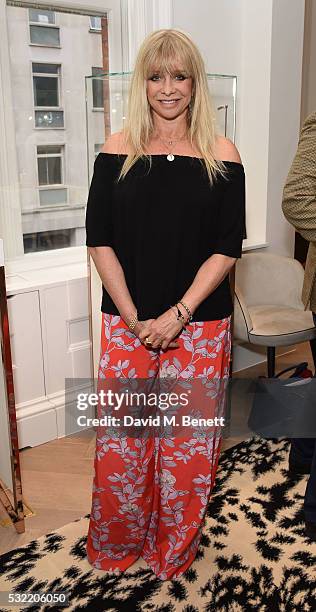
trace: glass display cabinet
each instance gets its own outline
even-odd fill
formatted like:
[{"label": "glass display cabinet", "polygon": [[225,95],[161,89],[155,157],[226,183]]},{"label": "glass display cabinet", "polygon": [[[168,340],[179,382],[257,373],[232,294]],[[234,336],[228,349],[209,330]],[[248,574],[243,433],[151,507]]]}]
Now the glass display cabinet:
[{"label": "glass display cabinet", "polygon": [[[87,145],[89,176],[91,180],[94,159],[99,152],[107,136],[111,133],[121,130],[124,125],[127,109],[128,90],[131,77],[131,72],[124,73],[102,73],[92,76],[87,76],[85,80],[86,88],[86,111]],[[236,103],[237,77],[232,75],[207,74],[207,75],[219,132],[229,138],[234,142],[236,129]]]}]

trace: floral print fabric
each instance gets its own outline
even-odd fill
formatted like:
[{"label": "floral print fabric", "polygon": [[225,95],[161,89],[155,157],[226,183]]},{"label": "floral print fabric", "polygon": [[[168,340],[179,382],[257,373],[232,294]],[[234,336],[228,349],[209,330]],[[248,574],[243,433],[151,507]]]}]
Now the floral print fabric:
[{"label": "floral print fabric", "polygon": [[[87,558],[95,568],[110,571],[123,571],[130,566],[141,556],[162,581],[181,575],[193,562],[198,548],[206,509],[214,482],[220,450],[221,437],[219,428],[213,430],[210,435],[198,435],[181,431],[181,435],[163,436],[129,436],[99,428],[97,430],[91,512],[87,542]],[[138,379],[161,381],[165,378],[174,378],[179,385],[189,386],[190,381],[200,378],[205,381],[207,391],[203,401],[207,403],[218,397],[219,381],[228,379],[231,346],[230,317],[217,321],[194,322],[186,326],[177,339],[179,347],[165,351],[157,349],[147,350],[119,316],[102,313],[101,349],[98,378],[99,386],[106,379]],[[223,411],[223,397],[220,402]]]}]

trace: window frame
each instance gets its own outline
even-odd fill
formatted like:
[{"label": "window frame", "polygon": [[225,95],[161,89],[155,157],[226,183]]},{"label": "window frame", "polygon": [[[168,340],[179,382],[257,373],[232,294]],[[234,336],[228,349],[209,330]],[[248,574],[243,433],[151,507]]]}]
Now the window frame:
[{"label": "window frame", "polygon": [[[56,19],[56,11],[53,10],[49,12],[52,12],[54,16],[54,22],[50,23],[42,23],[39,21],[35,21],[30,18],[30,10],[36,10],[40,12],[41,8],[35,9],[31,7],[28,7],[28,15],[29,19],[28,20],[29,24],[38,24],[49,27],[58,25]],[[46,11],[49,9],[41,9]]]},{"label": "window frame", "polygon": [[[50,188],[54,189],[59,188],[66,188],[65,181],[65,143],[49,143],[42,144],[38,143],[36,144],[37,176],[37,186],[38,190],[46,190]],[[60,165],[61,183],[47,184],[41,185],[39,179],[38,158],[44,158],[46,159],[50,157],[60,157]],[[42,146],[49,147],[56,146],[60,147],[60,153],[50,153],[52,154],[46,153],[44,154],[38,153],[38,147]]]},{"label": "window frame", "polygon": [[[45,24],[31,23],[30,22],[28,30],[29,34],[29,46],[40,47],[55,49],[61,49],[62,47],[60,39],[60,30],[59,26]],[[46,43],[32,42],[31,37],[31,27],[34,26],[42,28],[47,28],[54,29],[59,31],[59,44],[54,45]]]},{"label": "window frame", "polygon": [[[101,106],[94,106],[94,93],[93,86],[95,81],[92,81],[92,104],[93,102],[92,110],[98,112],[102,111],[103,113],[104,111],[104,93],[103,96],[103,105]],[[96,74],[95,76],[93,73],[93,69],[96,69],[102,71],[100,72],[104,72],[104,70],[102,67],[96,66],[91,66],[91,75],[94,79],[98,79],[98,75]],[[103,84],[102,78],[101,81]]]},{"label": "window frame", "polygon": [[[91,15],[93,16],[89,16],[89,24],[90,22],[89,30],[90,32],[99,33],[99,34],[102,33],[102,21],[101,23],[102,16],[98,16],[94,15],[95,16]],[[92,19],[95,19],[98,18],[100,19],[100,28],[96,28],[92,26]]]},{"label": "window frame", "polygon": [[[34,257],[34,255],[39,254],[43,255],[42,254],[47,252],[51,253],[55,251],[59,251],[60,252],[66,249],[74,248],[78,248],[76,247],[67,246],[65,247],[60,247],[52,249],[39,250],[26,252],[25,255],[26,256],[30,255]],[[33,234],[50,233],[53,232],[57,232],[60,230],[47,230],[44,232],[33,232]],[[61,231],[69,231],[70,233],[70,240],[71,238],[71,232],[74,230],[71,228],[66,228]],[[23,243],[24,241],[24,236],[27,236],[32,235],[32,233],[28,233],[30,234],[23,234]]]},{"label": "window frame", "polygon": [[[28,22],[28,28],[29,46],[41,47],[54,48],[61,48],[61,30],[60,26],[58,22],[58,17],[56,20],[56,15],[57,15],[56,11],[52,11],[54,14],[54,23],[42,23],[38,21],[32,21],[30,18],[30,8],[28,12],[29,17]],[[35,26],[43,28],[50,28],[55,29],[59,31],[59,44],[55,45],[44,43],[32,42],[31,37],[31,26]]]},{"label": "window frame", "polygon": [[[69,191],[67,181],[67,173],[65,149],[66,145],[65,141],[56,143],[52,141],[43,143],[37,142],[34,146],[34,154],[36,170],[36,180],[37,184],[35,187],[36,193],[37,207],[33,209],[43,212],[44,211],[58,209],[58,210],[68,208],[70,205],[68,200],[69,196]],[[57,146],[61,147],[61,164],[62,184],[39,185],[38,160],[37,146]],[[65,190],[67,195],[65,203],[55,204],[50,204],[44,205],[40,203],[40,191],[57,190]],[[55,156],[58,154],[54,154],[51,156]],[[43,154],[43,157],[47,156]]]},{"label": "window frame", "polygon": [[[34,112],[33,125],[33,129],[42,131],[46,129],[49,130],[66,130],[65,115],[63,102],[62,73],[63,67],[61,62],[43,61],[34,61],[32,58],[30,61],[30,68],[32,85],[33,105]],[[35,95],[34,76],[38,76],[55,78],[57,79],[58,95],[58,106],[41,106],[35,105]],[[63,113],[63,126],[48,126],[40,127],[36,125],[36,116],[35,118],[36,111],[54,111]],[[56,75],[52,73],[47,73],[33,72],[33,64],[37,64],[50,65],[54,64],[58,66],[58,71]]]}]

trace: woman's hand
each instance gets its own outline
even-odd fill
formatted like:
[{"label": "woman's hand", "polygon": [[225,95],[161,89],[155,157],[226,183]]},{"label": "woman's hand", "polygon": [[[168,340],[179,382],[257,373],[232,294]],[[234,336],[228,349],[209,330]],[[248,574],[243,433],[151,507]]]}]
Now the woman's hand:
[{"label": "woman's hand", "polygon": [[141,341],[143,344],[143,340],[142,337],[140,337],[141,332],[145,330],[149,329],[149,328],[151,324],[155,319],[149,319],[147,320],[143,320],[137,321],[136,325],[133,331],[133,332]]},{"label": "woman's hand", "polygon": [[[135,331],[144,346],[150,350],[160,348],[165,351],[168,348],[178,348],[179,344],[174,339],[182,329],[182,322],[177,320],[174,312],[170,308],[156,319],[151,319],[144,321],[140,321],[136,326]],[[151,344],[146,344],[146,337]],[[137,329],[139,324],[141,329]]]}]

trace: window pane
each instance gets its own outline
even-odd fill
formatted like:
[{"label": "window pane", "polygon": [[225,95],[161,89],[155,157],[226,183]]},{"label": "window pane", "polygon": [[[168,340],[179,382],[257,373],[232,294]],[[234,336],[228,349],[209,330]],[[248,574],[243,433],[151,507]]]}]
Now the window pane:
[{"label": "window pane", "polygon": [[[87,148],[86,84],[85,79],[90,74],[93,66],[104,67],[107,72],[110,50],[106,35],[102,45],[100,30],[89,32],[90,22],[89,9],[85,14],[80,12],[81,0],[68,2],[78,14],[60,11],[54,8],[57,4],[63,5],[68,3],[42,1],[41,5],[33,0],[22,0],[6,6],[8,24],[11,79],[13,94],[13,108],[16,136],[12,143],[17,148],[19,199],[21,207],[22,234],[27,235],[31,251],[47,246],[36,235],[54,230],[60,232],[71,227],[71,246],[85,246],[85,213],[94,143],[103,143],[106,137],[107,119],[101,111],[94,113],[95,129],[93,133],[92,150]],[[94,28],[107,32],[108,20],[93,19]],[[120,65],[120,44],[114,46],[112,56],[114,63]],[[0,235],[12,237],[11,227],[2,229],[2,216],[0,211]],[[57,52],[55,33],[60,30],[60,41],[65,52]],[[104,101],[109,99],[109,88],[104,87]],[[32,31],[32,40],[38,41],[38,45],[29,46]],[[90,109],[92,105],[92,89],[89,93]],[[117,21],[115,31],[119,32],[120,28]],[[93,3],[85,2],[92,10]],[[84,61],[80,60],[84,48]],[[116,4],[116,0],[111,0],[110,5]],[[96,104],[103,104],[97,99]]]},{"label": "window pane", "polygon": [[52,249],[63,248],[71,246],[71,237],[73,230],[69,229],[65,229],[61,230],[55,230],[42,232],[38,232],[29,234],[24,234],[23,238],[24,246],[24,251],[25,253]]},{"label": "window pane", "polygon": [[29,9],[29,20],[33,22],[48,23],[55,23],[55,14],[53,11],[38,9]]},{"label": "window pane", "polygon": [[58,157],[48,157],[44,158],[40,157],[38,159],[38,167],[39,185],[62,184],[61,169],[61,156]]},{"label": "window pane", "polygon": [[91,18],[90,16],[90,25],[91,29],[101,30],[101,17],[96,17],[92,16]]},{"label": "window pane", "polygon": [[59,70],[59,65],[57,64],[53,64],[39,63],[33,62],[32,65],[32,69],[33,73],[45,73],[58,74]]},{"label": "window pane", "polygon": [[64,115],[63,111],[35,111],[35,126],[41,128],[55,128],[64,127]]},{"label": "window pane", "polygon": [[97,80],[96,78],[93,82],[93,107],[96,108],[103,108],[103,84],[102,80]]},{"label": "window pane", "polygon": [[41,206],[63,205],[67,205],[67,188],[63,189],[53,189],[41,190],[39,191],[40,203]]},{"label": "window pane", "polygon": [[45,158],[38,158],[38,173],[39,185],[46,185],[48,182],[48,176],[47,159]]},{"label": "window pane", "polygon": [[48,169],[48,176],[49,184],[60,184],[62,183],[61,176],[61,157],[49,157],[48,159],[47,157]]},{"label": "window pane", "polygon": [[31,43],[36,44],[50,46],[60,46],[59,28],[35,26],[36,25],[30,25],[30,37]]},{"label": "window pane", "polygon": [[54,77],[38,77],[33,77],[34,85],[34,102],[36,106],[58,106],[58,79]]},{"label": "window pane", "polygon": [[60,153],[61,151],[61,146],[57,145],[44,145],[42,146],[37,146],[37,153],[40,154],[49,154]]},{"label": "window pane", "polygon": [[[96,108],[103,108],[104,106],[104,96],[103,81],[102,79],[98,80],[97,78],[92,80],[93,98],[93,107]],[[104,72],[104,69],[99,67],[92,67],[92,75],[95,76]]]}]

